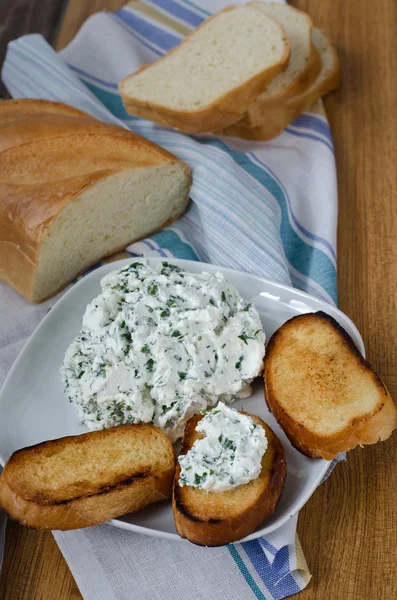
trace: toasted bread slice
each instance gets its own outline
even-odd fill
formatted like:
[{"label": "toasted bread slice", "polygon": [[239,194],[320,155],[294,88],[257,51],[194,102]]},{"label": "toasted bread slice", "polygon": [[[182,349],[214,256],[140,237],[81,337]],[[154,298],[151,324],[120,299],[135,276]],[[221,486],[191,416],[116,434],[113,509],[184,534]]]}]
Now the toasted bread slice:
[{"label": "toasted bread slice", "polygon": [[319,98],[336,89],[339,85],[340,75],[339,58],[331,42],[324,32],[314,27],[312,33],[313,42],[322,60],[321,71],[313,83],[305,90],[290,97],[285,103],[281,103],[270,110],[263,110],[263,124],[255,127],[249,126],[240,121],[226,128],[223,133],[227,135],[240,137],[244,139],[260,141],[268,140],[279,136],[285,128],[295,119],[310,108]]},{"label": "toasted bread slice", "polygon": [[67,530],[95,525],[121,515],[141,509],[147,505],[170,497],[175,466],[174,450],[171,442],[161,430],[151,425],[143,424],[125,425],[45,442],[15,452],[6,464],[0,479],[0,505],[14,519],[31,528]]},{"label": "toasted bread slice", "polygon": [[178,128],[189,133],[212,131],[226,126],[240,119],[251,103],[270,81],[286,68],[289,59],[290,47],[284,28],[257,8],[244,6],[230,6],[213,15],[188,36],[182,43],[156,62],[140,69],[123,80],[118,86],[127,112]]},{"label": "toasted bread slice", "polygon": [[269,408],[295,447],[308,456],[331,460],[339,453],[363,444],[372,444],[388,438],[397,426],[397,410],[384,384],[361,355],[347,332],[331,317],[323,312],[300,315],[289,320],[275,332],[269,342],[265,358],[264,376],[265,380],[265,397]]},{"label": "toasted bread slice", "polygon": [[[198,545],[211,546],[224,545],[241,539],[255,531],[274,511],[283,489],[286,476],[286,466],[284,450],[280,442],[269,426],[257,416],[242,412],[251,417],[254,423],[261,425],[265,430],[268,446],[262,460],[262,468],[259,476],[248,483],[229,490],[212,492],[186,485],[182,487],[178,484],[181,468],[177,462],[174,481],[172,501],[175,524],[179,535]],[[195,428],[204,415],[196,415],[188,421],[182,443],[181,454],[186,454],[201,435]]]}]

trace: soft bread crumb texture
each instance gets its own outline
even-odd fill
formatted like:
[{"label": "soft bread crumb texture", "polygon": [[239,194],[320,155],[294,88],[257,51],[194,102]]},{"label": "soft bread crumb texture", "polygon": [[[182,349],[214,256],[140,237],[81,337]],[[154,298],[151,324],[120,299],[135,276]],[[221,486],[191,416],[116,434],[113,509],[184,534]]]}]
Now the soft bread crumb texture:
[{"label": "soft bread crumb texture", "polygon": [[279,22],[284,28],[287,34],[290,44],[291,52],[289,63],[286,69],[271,81],[264,92],[258,98],[259,102],[267,97],[284,92],[294,85],[297,78],[307,68],[312,51],[311,39],[312,21],[309,16],[305,13],[287,5],[275,3],[259,2],[253,2],[248,5],[253,7]]},{"label": "soft bread crumb texture", "polygon": [[78,273],[94,263],[102,257],[125,247],[130,243],[162,227],[165,222],[174,220],[180,213],[183,208],[187,192],[186,170],[181,163],[174,162],[157,166],[127,170],[107,176],[85,191],[65,206],[54,221],[41,245],[33,293],[33,301],[49,296],[72,279]]},{"label": "soft bread crumb texture", "polygon": [[354,421],[372,414],[377,411],[384,401],[385,393],[374,374],[344,340],[339,331],[326,321],[311,322],[296,321],[284,327],[277,341],[277,346],[272,349],[267,361],[266,374],[272,394],[281,409],[286,412],[291,419],[313,433],[324,436],[330,436],[342,431]]},{"label": "soft bread crumb texture", "polygon": [[147,140],[125,129],[99,121],[71,107],[47,101],[25,99],[3,101],[0,105],[0,278],[31,302],[40,302],[59,291],[83,271],[101,258],[124,248],[129,244],[167,225],[180,215],[187,205],[191,179],[188,167],[171,154]]},{"label": "soft bread crumb texture", "polygon": [[173,110],[190,111],[200,110],[210,105],[223,95],[283,60],[286,49],[282,31],[277,23],[255,8],[236,7],[230,10],[223,11],[210,20],[178,48],[156,64],[152,65],[125,81],[123,92],[138,101],[171,106]]}]

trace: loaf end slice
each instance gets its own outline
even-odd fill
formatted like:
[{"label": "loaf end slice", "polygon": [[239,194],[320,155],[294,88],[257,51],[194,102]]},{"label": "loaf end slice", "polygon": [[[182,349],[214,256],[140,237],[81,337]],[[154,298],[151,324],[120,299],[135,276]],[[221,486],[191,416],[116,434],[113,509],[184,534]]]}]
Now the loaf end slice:
[{"label": "loaf end slice", "polygon": [[212,131],[223,127],[240,119],[250,104],[269,82],[287,66],[290,51],[288,39],[282,27],[275,21],[254,8],[245,5],[228,7],[207,20],[187,37],[182,43],[152,65],[147,65],[123,80],[119,87],[126,110],[130,113],[164,123],[190,133]]},{"label": "loaf end slice", "polygon": [[278,329],[269,341],[264,363],[265,397],[269,408],[294,446],[308,456],[331,460],[341,452],[351,449],[359,445],[372,444],[388,438],[397,426],[397,410],[384,384],[364,359],[345,330],[331,317],[323,312],[316,312],[297,316],[291,319]]},{"label": "loaf end slice", "polygon": [[321,69],[319,74],[312,84],[304,91],[299,94],[292,95],[290,99],[269,110],[265,109],[262,114],[262,125],[254,127],[248,126],[241,120],[225,129],[222,133],[250,140],[265,141],[279,136],[288,125],[303,113],[309,110],[319,98],[338,88],[340,80],[340,65],[338,55],[329,38],[324,32],[317,28],[313,28],[312,33],[313,43],[321,58]]},{"label": "loaf end slice", "polygon": [[285,103],[295,94],[299,94],[307,89],[317,77],[321,68],[321,59],[312,40],[312,34],[313,22],[309,15],[289,5],[271,2],[263,2],[257,1],[248,4],[279,22],[286,31],[290,43],[291,51],[288,67],[268,84],[252,103],[243,117],[240,121],[242,125],[254,127],[266,124],[267,112]]},{"label": "loaf end slice", "polygon": [[[172,497],[173,511],[176,528],[180,536],[196,544],[206,546],[218,546],[227,544],[241,539],[258,529],[274,511],[283,489],[286,476],[286,466],[284,450],[278,438],[267,424],[257,416],[249,415],[254,422],[264,428],[268,444],[267,449],[262,459],[262,467],[259,477],[248,483],[229,490],[218,492],[210,492],[190,486],[181,487],[178,483],[181,470],[178,462],[176,467]],[[182,443],[181,454],[186,454],[200,435],[196,430],[197,425],[204,415],[196,415],[188,421]]]},{"label": "loaf end slice", "polygon": [[175,465],[174,449],[171,442],[163,432],[154,426],[143,424],[126,425],[46,442],[17,451],[9,459],[0,478],[0,505],[14,519],[32,528],[65,530],[91,526],[142,508],[146,505],[170,498]]}]

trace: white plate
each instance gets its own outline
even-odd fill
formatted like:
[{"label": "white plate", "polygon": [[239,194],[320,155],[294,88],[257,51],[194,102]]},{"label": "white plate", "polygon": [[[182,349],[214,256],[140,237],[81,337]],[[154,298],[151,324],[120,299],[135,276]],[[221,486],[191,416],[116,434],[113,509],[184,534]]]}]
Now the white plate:
[{"label": "white plate", "polygon": [[[0,460],[3,464],[15,450],[46,440],[85,432],[88,428],[78,423],[76,409],[65,399],[59,370],[67,347],[80,330],[82,318],[87,304],[100,293],[100,280],[107,273],[132,262],[128,259],[105,265],[83,278],[67,292],[46,316],[29,340],[10,371],[0,394]],[[360,350],[364,355],[364,346],[359,333],[350,319],[337,309],[303,292],[251,275],[207,264],[184,260],[166,259],[171,263],[193,272],[221,272],[232,282],[246,300],[254,303],[260,314],[267,338],[288,319],[298,314],[322,310],[333,316],[350,335]],[[287,476],[285,488],[275,511],[263,528],[248,536],[245,540],[253,539],[269,533],[282,525],[306,503],[320,482],[330,463],[319,459],[309,459],[294,449],[268,410],[263,395],[263,383],[258,379],[251,398],[234,402],[233,407],[242,408],[263,418],[273,429],[280,439],[286,452]],[[151,506],[142,511],[112,520],[111,524],[128,530],[171,539],[180,539],[176,532],[170,502]],[[148,264],[154,264],[164,259],[150,258]]]}]

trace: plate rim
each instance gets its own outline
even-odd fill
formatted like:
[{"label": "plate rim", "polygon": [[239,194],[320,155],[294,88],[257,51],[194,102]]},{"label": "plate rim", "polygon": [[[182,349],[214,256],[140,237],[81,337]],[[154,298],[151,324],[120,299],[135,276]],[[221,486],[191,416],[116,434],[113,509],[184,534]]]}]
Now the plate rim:
[{"label": "plate rim", "polygon": [[[167,262],[189,269],[189,265],[200,267],[204,272],[209,265],[212,269],[219,269],[223,274],[232,273],[284,291],[298,297],[321,304],[324,311],[333,316],[338,315],[340,319],[349,325],[354,335],[354,341],[365,359],[365,347],[361,336],[357,328],[351,319],[337,307],[323,300],[296,288],[264,277],[239,270],[203,262],[172,257],[136,257],[132,256],[115,261],[106,263],[102,265],[83,276],[64,293],[51,308],[43,318],[26,341],[22,349],[11,367],[0,389],[0,403],[7,387],[15,372],[28,353],[32,340],[45,325],[55,307],[60,308],[76,290],[82,282],[86,282],[95,277],[102,271],[116,270],[133,261],[142,258],[152,264],[156,264],[160,262]],[[324,462],[323,468],[319,472],[312,486],[312,490],[303,495],[299,503],[295,506],[293,511],[280,518],[276,523],[261,528],[239,541],[248,541],[262,537],[282,527],[287,521],[298,513],[314,493],[327,471],[332,461],[327,461],[323,459],[312,459]],[[154,529],[126,522],[116,518],[106,522],[106,524],[137,533],[170,540],[179,541],[184,540],[178,534]],[[0,451],[0,466],[4,466],[6,460]]]}]

